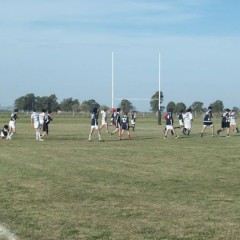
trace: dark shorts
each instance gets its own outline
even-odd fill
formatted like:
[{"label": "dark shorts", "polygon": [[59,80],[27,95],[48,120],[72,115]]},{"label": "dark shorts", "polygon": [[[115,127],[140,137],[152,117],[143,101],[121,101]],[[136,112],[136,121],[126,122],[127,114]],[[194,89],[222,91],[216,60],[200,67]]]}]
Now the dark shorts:
[{"label": "dark shorts", "polygon": [[214,125],[213,124],[213,122],[211,121],[205,121],[204,120],[203,125],[208,126]]},{"label": "dark shorts", "polygon": [[231,127],[230,126],[230,122],[222,122],[221,126],[223,129]]},{"label": "dark shorts", "polygon": [[43,131],[48,133],[48,124],[43,124]]}]

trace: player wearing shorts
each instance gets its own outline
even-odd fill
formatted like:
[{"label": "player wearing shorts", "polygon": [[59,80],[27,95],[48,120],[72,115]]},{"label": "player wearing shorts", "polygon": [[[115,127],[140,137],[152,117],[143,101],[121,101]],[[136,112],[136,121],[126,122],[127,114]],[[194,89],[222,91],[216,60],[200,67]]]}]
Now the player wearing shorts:
[{"label": "player wearing shorts", "polygon": [[106,132],[109,133],[110,133],[108,129],[107,114],[107,109],[105,109],[101,111],[102,121],[102,123],[100,127],[100,131],[105,127],[106,128]]},{"label": "player wearing shorts", "polygon": [[42,129],[43,131],[42,138],[44,138],[47,134],[48,136],[49,130],[49,125],[51,121],[53,121],[52,115],[52,111],[48,111],[48,114],[45,115]]},{"label": "player wearing shorts", "polygon": [[122,129],[120,139],[121,141],[123,138],[124,132],[127,131],[128,139],[131,140],[131,137],[129,127],[129,119],[127,111],[122,118]]},{"label": "player wearing shorts", "polygon": [[8,125],[4,125],[4,126],[0,131],[0,138],[3,139],[11,139],[10,134],[9,136],[10,131],[9,133],[9,129]]},{"label": "player wearing shorts", "polygon": [[131,123],[132,131],[136,130],[135,129],[136,123],[136,111],[134,111],[131,116]]},{"label": "player wearing shorts", "polygon": [[121,109],[119,108],[117,108],[117,111],[115,117],[115,125],[116,123],[115,128],[116,126],[115,130],[111,133],[111,136],[116,133],[118,132],[119,136],[119,139],[121,139],[121,115],[120,117]]},{"label": "player wearing shorts", "polygon": [[167,139],[167,136],[169,131],[173,133],[173,136],[175,136],[175,138],[179,138],[178,137],[174,128],[173,121],[173,110],[171,109],[170,108],[167,115],[166,113],[166,129],[164,135],[164,139]]},{"label": "player wearing shorts", "polygon": [[213,118],[212,112],[212,108],[213,107],[209,106],[207,111],[204,116],[203,122],[203,126],[202,130],[200,134],[201,137],[203,137],[203,134],[207,127],[209,126],[211,127],[212,137],[216,136],[214,134],[214,125],[212,121],[212,116]]},{"label": "player wearing shorts", "polygon": [[39,115],[39,118],[40,130],[43,126],[46,113],[46,110],[44,109],[42,109],[42,111]]},{"label": "player wearing shorts", "polygon": [[224,113],[222,115],[221,128],[217,130],[217,135],[219,135],[221,131],[227,130],[226,131],[226,137],[229,137],[230,126],[230,122],[229,115],[230,111],[229,109],[225,109]]},{"label": "player wearing shorts", "polygon": [[193,116],[190,108],[188,109],[187,110],[185,114],[183,114],[183,118],[184,126],[183,133],[185,133],[185,135],[187,131],[187,135],[190,135],[190,133],[192,126]]},{"label": "player wearing shorts", "polygon": [[98,134],[98,138],[100,142],[102,141],[101,137],[101,133],[99,128],[98,125],[98,109],[96,108],[94,108],[91,115],[91,124],[90,131],[88,139],[90,141],[92,141],[92,135],[95,129],[97,130]]},{"label": "player wearing shorts", "polygon": [[43,141],[45,141],[41,138],[40,131],[39,115],[39,114],[34,108],[33,111],[31,115],[31,124],[33,127],[35,131],[35,136],[36,140]]},{"label": "player wearing shorts", "polygon": [[239,133],[239,131],[236,121],[236,113],[234,109],[230,111],[229,116],[230,124],[230,128],[231,128],[233,132],[235,132]]},{"label": "player wearing shorts", "polygon": [[18,118],[17,113],[18,113],[18,109],[15,109],[13,113],[11,113],[11,115],[9,123],[9,134],[10,138],[14,135],[12,134],[16,134],[16,119]]}]

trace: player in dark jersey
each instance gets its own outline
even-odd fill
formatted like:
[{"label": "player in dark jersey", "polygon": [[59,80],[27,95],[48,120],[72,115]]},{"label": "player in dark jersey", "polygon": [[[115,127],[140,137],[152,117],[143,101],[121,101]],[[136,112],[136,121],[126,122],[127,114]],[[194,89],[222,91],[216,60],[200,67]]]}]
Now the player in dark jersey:
[{"label": "player in dark jersey", "polygon": [[16,134],[16,119],[18,118],[17,113],[18,113],[18,109],[15,109],[13,113],[11,113],[11,115],[9,123],[9,134],[10,138],[14,135],[12,134]]},{"label": "player in dark jersey", "polygon": [[121,140],[123,139],[123,135],[125,131],[127,131],[128,139],[131,140],[131,137],[129,127],[129,119],[127,111],[122,118],[122,129],[120,139]]},{"label": "player in dark jersey", "polygon": [[9,129],[8,125],[4,125],[4,126],[0,131],[0,138],[3,139],[11,139],[10,134],[9,136],[10,131],[9,133]]},{"label": "player in dark jersey", "polygon": [[42,138],[43,138],[47,135],[49,134],[49,125],[52,120],[53,122],[52,111],[48,111],[48,114],[45,115],[43,120],[43,124],[42,131],[43,129]]},{"label": "player in dark jersey", "polygon": [[165,118],[166,120],[166,130],[164,134],[164,139],[167,139],[167,136],[169,131],[173,133],[173,136],[175,136],[175,138],[179,138],[178,137],[174,128],[173,121],[173,110],[171,109],[169,109],[168,114],[167,113]]},{"label": "player in dark jersey", "polygon": [[137,118],[136,114],[137,116],[136,111],[134,111],[131,115],[131,123],[132,131],[136,130],[135,129],[136,123],[136,118]]},{"label": "player in dark jersey", "polygon": [[214,125],[212,121],[212,116],[213,118],[212,112],[212,108],[213,107],[209,106],[207,112],[205,114],[203,121],[203,126],[202,130],[200,134],[201,137],[203,137],[203,134],[207,127],[210,126],[211,128],[212,133],[212,137],[216,136],[214,134]]},{"label": "player in dark jersey", "polygon": [[120,140],[121,138],[121,115],[120,117],[121,109],[119,108],[117,108],[117,111],[115,117],[115,125],[116,123],[115,127],[116,127],[114,131],[112,133],[111,131],[111,136],[116,133],[118,133],[119,137]]},{"label": "player in dark jersey", "polygon": [[221,126],[221,128],[217,130],[217,134],[218,136],[220,132],[226,130],[226,135],[227,133],[226,137],[229,137],[230,125],[230,109],[225,109],[225,110],[221,117],[222,117]]},{"label": "player in dark jersey", "polygon": [[91,126],[88,140],[91,141],[92,141],[92,135],[95,129],[98,131],[98,138],[100,142],[102,141],[101,134],[101,133],[98,126],[98,109],[96,108],[94,108],[91,115]]}]

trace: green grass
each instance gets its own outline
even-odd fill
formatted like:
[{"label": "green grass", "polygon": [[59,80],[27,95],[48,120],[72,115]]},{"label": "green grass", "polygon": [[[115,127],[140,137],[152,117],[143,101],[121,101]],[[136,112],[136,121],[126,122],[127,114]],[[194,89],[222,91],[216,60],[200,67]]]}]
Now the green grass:
[{"label": "green grass", "polygon": [[[6,227],[20,239],[35,240],[41,239],[48,240],[75,240],[84,239],[88,240],[103,239],[125,240],[158,239],[177,239],[181,240],[194,239],[239,239],[240,233],[240,191],[239,184],[240,162],[239,135],[233,135],[229,138],[222,137],[226,133],[222,133],[221,137],[212,138],[208,128],[204,138],[199,137],[201,126],[200,120],[195,120],[192,133],[189,137],[180,134],[180,139],[169,138],[164,141],[162,132],[163,126],[156,125],[156,119],[138,119],[132,141],[125,140],[119,141],[116,134],[110,139],[106,133],[102,132],[104,142],[98,142],[96,133],[91,143],[87,141],[89,129],[89,120],[85,118],[69,118],[65,119],[57,118],[50,125],[50,133],[45,142],[34,141],[34,133],[28,119],[20,119],[17,123],[17,133],[11,141],[0,140],[0,179],[1,183],[0,196],[1,209],[0,214],[0,225]],[[1,119],[2,126],[5,120]]]}]

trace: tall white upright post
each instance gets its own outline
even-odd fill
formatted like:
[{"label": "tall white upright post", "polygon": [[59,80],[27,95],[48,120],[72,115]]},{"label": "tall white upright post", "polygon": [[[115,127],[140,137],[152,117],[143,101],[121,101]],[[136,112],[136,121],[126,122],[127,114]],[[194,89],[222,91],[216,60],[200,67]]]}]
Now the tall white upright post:
[{"label": "tall white upright post", "polygon": [[161,100],[160,102],[161,96],[161,90],[160,92],[161,88],[161,84],[160,86],[161,80],[161,63],[160,52],[159,55],[159,104],[158,102],[159,110],[160,112],[161,108]]},{"label": "tall white upright post", "polygon": [[158,65],[159,71],[159,80],[158,78],[159,82],[159,95],[158,110],[158,125],[161,125],[161,88],[160,84],[161,80],[160,82],[161,78],[161,63],[160,52],[159,54],[159,67]]},{"label": "tall white upright post", "polygon": [[112,110],[114,107],[114,53],[112,50]]}]

